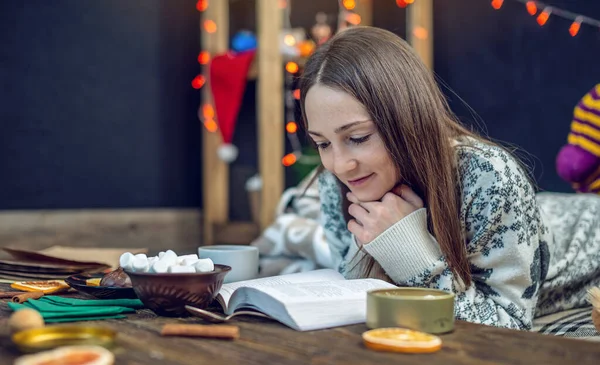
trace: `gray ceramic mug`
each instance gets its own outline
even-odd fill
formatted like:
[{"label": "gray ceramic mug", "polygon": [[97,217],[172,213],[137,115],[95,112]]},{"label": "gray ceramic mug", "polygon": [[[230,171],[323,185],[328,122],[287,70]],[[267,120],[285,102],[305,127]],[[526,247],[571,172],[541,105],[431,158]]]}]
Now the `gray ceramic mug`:
[{"label": "gray ceramic mug", "polygon": [[254,279],[258,276],[259,258],[259,253],[257,247],[242,245],[214,245],[210,246],[202,246],[198,248],[198,254],[199,258],[210,258],[216,264],[229,265],[232,269],[225,277],[224,282],[225,283]]}]

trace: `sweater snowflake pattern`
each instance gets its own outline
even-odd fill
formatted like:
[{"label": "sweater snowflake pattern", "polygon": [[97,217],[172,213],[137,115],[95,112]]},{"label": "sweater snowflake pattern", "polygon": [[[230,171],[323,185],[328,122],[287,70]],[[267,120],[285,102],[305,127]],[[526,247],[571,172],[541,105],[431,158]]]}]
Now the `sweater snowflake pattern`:
[{"label": "sweater snowflake pattern", "polygon": [[321,221],[335,266],[348,279],[364,275],[364,255],[370,255],[377,264],[369,276],[382,278],[401,286],[437,288],[455,293],[455,315],[457,319],[478,323],[517,329],[531,329],[540,287],[547,273],[550,258],[549,247],[553,240],[541,217],[534,189],[520,165],[503,148],[472,141],[456,146],[458,166],[462,195],[459,218],[465,233],[467,249],[474,284],[465,289],[451,271],[438,244],[427,228],[427,209],[422,208],[405,217],[360,249],[348,229],[342,213],[342,199],[337,179],[329,171],[319,175],[319,191],[321,203]]}]

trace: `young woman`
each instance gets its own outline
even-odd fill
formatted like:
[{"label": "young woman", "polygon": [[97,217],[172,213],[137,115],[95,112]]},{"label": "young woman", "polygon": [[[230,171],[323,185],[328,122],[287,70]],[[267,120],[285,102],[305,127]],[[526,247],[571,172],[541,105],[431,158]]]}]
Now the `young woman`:
[{"label": "young woman", "polygon": [[[431,73],[407,44],[393,33],[378,28],[358,27],[343,31],[318,48],[306,65],[301,82],[301,106],[306,129],[320,152],[323,169],[318,178],[321,203],[321,219],[336,267],[348,278],[377,277],[405,286],[432,287],[455,292],[455,317],[467,321],[511,328],[530,329],[534,315],[585,304],[585,288],[598,278],[600,239],[596,225],[585,233],[591,241],[579,242],[572,234],[575,216],[565,220],[559,217],[565,204],[587,211],[591,220],[600,205],[600,198],[591,203],[578,197],[555,195],[537,197],[526,172],[513,156],[504,149],[462,127],[451,112]],[[586,250],[594,251],[595,262],[582,268],[578,260]],[[561,236],[555,240],[545,223],[558,227]],[[539,204],[548,206],[551,217],[543,217]],[[570,283],[576,286],[571,294],[561,292]]]}]

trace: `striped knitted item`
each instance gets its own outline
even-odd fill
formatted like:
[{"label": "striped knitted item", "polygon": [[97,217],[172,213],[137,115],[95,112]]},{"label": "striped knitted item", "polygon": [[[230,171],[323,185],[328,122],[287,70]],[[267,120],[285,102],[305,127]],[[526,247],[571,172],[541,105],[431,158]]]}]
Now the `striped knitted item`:
[{"label": "striped knitted item", "polygon": [[571,183],[571,185],[575,191],[583,193],[600,193],[600,166],[583,182],[579,183],[575,182]]},{"label": "striped knitted item", "polygon": [[574,110],[574,117],[571,126],[571,131],[568,137],[568,143],[578,146],[596,156],[600,157],[600,83],[584,96],[576,106]]},{"label": "striped knitted item", "polygon": [[[569,145],[578,147],[590,154],[588,160],[594,156],[600,159],[600,84],[597,84],[594,88],[587,93],[579,102],[574,109],[570,132],[568,136],[568,141]],[[600,165],[586,176],[583,180],[577,181],[571,181],[572,187],[579,192],[585,192],[600,193]]]}]

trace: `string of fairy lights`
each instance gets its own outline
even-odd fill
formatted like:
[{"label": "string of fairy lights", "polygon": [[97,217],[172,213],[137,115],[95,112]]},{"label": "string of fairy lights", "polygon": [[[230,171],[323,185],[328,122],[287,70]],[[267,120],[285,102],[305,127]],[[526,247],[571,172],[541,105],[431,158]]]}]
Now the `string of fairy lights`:
[{"label": "string of fairy lights", "polygon": [[[283,156],[282,161],[283,166],[290,166],[296,163],[307,164],[318,164],[318,156],[304,155],[302,151],[302,145],[297,134],[298,126],[295,120],[295,114],[296,104],[300,97],[300,90],[294,87],[296,79],[301,75],[301,69],[298,60],[289,57],[285,61],[285,75],[284,79],[285,93],[285,124],[286,134],[293,151]],[[569,21],[568,33],[573,37],[577,36],[583,24],[600,30],[600,21],[596,19],[569,11],[537,0],[512,0],[523,4],[525,9],[537,22],[541,26],[545,26],[551,17],[559,17]],[[361,25],[361,16],[355,11],[358,0],[338,0],[340,9],[338,17],[338,31],[343,28]],[[200,109],[198,117],[208,132],[218,132],[218,124],[215,120],[215,112],[213,106],[209,103],[204,103]],[[290,31],[284,38],[284,43],[290,47],[298,46],[301,59],[308,57],[314,48],[309,42],[297,41]],[[290,23],[291,13],[291,0],[279,0],[279,6],[284,12],[284,32],[293,30]],[[200,72],[191,82],[193,88],[201,89],[206,81],[205,72]],[[210,63],[211,55],[208,51],[202,50],[198,55],[198,63],[204,68]],[[203,30],[208,33],[214,33],[217,29],[217,25],[213,20],[207,19],[202,24]],[[201,13],[209,7],[209,0],[197,0],[196,9]],[[488,0],[494,10],[501,10],[506,0]],[[401,8],[406,8],[418,0],[395,0],[396,5]]]},{"label": "string of fairy lights", "polygon": [[[215,119],[215,112],[212,104],[205,102],[199,110],[198,117],[203,124],[207,131],[213,133],[218,131],[218,125]],[[208,73],[203,69],[210,63],[211,57],[211,53],[205,50],[201,50],[198,55],[197,60],[201,67],[200,73],[192,80],[191,84],[194,89],[201,89],[204,85],[206,81],[206,77],[204,75]],[[207,19],[201,24],[204,31],[211,34],[217,32],[217,25],[212,19]],[[198,0],[196,4],[196,8],[199,12],[203,12],[208,8],[209,4],[208,0]]]},{"label": "string of fairy lights", "polygon": [[[282,159],[282,164],[287,167],[297,163],[314,163],[318,164],[318,160],[316,161],[309,156],[305,156],[302,152],[302,145],[298,136],[298,126],[296,122],[294,113],[296,106],[296,102],[300,97],[300,90],[294,88],[296,77],[300,71],[300,67],[296,60],[286,60],[285,69],[284,84],[285,90],[284,94],[285,106],[284,105],[286,125],[285,127],[287,137],[291,145],[293,152],[286,154]],[[298,46],[298,41],[291,32],[292,28],[291,23],[291,3],[287,0],[283,9],[284,13],[284,44],[289,47],[294,47]],[[312,49],[304,52],[305,57],[312,53]]]},{"label": "string of fairy lights", "polygon": [[[568,29],[569,34],[573,37],[578,35],[582,25],[585,24],[595,28],[597,32],[600,28],[600,21],[587,16],[562,9],[540,1],[526,0],[511,0],[524,4],[526,10],[531,16],[535,16],[537,22],[540,26],[544,26],[551,17],[559,17],[570,21],[570,25]],[[491,5],[495,10],[500,10],[505,2],[505,0],[492,0]]]}]

